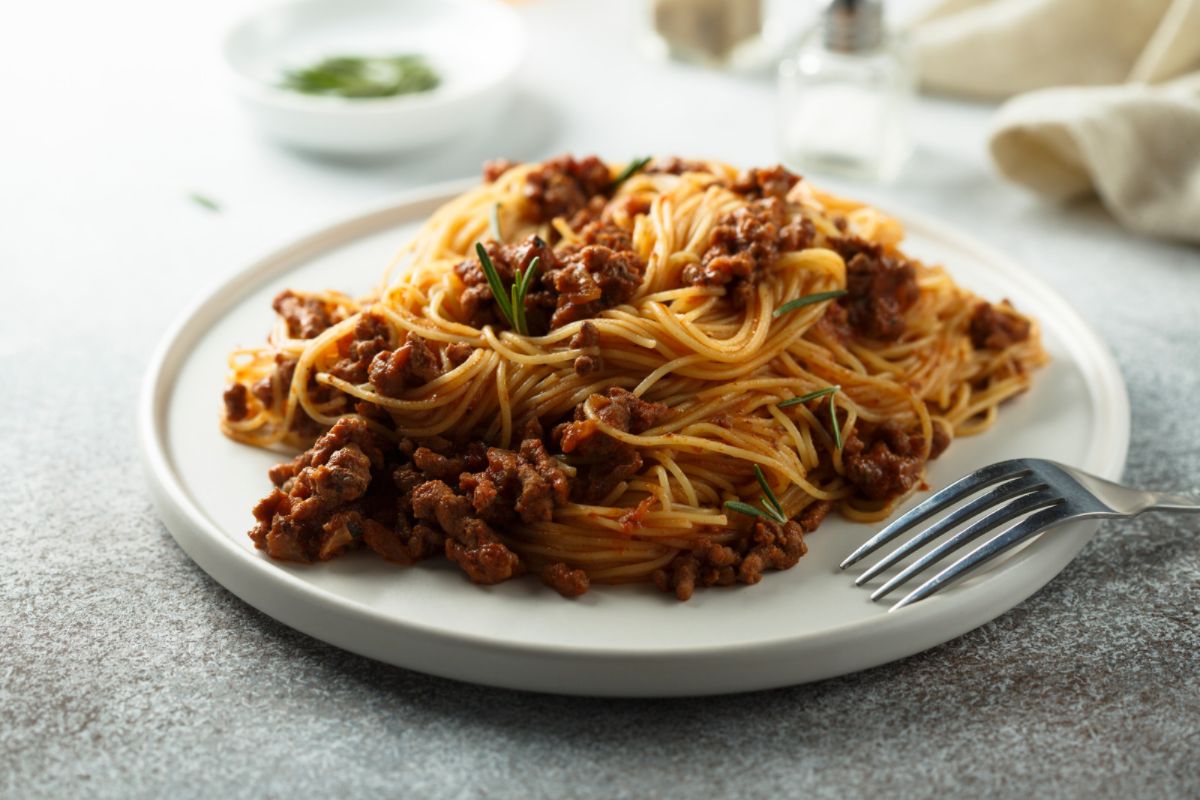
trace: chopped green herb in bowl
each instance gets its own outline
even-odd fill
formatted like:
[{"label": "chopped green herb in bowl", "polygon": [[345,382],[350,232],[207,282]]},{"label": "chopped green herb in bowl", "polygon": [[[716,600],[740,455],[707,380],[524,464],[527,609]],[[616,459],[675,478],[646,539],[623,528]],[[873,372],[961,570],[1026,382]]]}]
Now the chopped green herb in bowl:
[{"label": "chopped green herb in bowl", "polygon": [[420,55],[398,55],[387,57],[338,56],[326,58],[310,67],[286,72],[282,84],[284,88],[311,95],[335,96],[354,99],[391,97],[429,91],[439,85],[439,77]]}]

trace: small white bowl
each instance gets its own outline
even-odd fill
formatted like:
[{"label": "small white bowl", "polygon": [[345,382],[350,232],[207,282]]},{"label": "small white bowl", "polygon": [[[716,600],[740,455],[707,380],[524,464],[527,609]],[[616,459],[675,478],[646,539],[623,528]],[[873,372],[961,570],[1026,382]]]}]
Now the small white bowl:
[{"label": "small white bowl", "polygon": [[[525,50],[525,35],[520,21],[512,10],[496,0],[302,0],[265,9],[236,25],[225,38],[222,50],[242,106],[262,131],[275,139],[303,149],[339,155],[380,155],[418,148],[450,137],[471,128],[489,126],[511,99],[513,78]],[[439,85],[431,91],[386,98],[353,99],[307,95],[279,86],[286,70],[306,67],[330,56],[382,56],[412,53],[422,55],[439,76]]]}]

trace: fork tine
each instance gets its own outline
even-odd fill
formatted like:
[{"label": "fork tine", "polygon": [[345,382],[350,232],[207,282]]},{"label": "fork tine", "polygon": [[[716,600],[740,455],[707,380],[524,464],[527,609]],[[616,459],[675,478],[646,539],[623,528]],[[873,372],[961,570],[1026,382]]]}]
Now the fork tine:
[{"label": "fork tine", "polygon": [[976,491],[1006,479],[1024,476],[1030,472],[1023,459],[1012,459],[987,466],[960,479],[934,494],[898,518],[858,548],[840,564],[840,569],[845,569],[946,506],[955,502]]},{"label": "fork tine", "polygon": [[937,537],[986,510],[1014,497],[1032,492],[1045,487],[1045,483],[1034,475],[1028,475],[1001,484],[991,491],[973,500],[924,529],[868,569],[855,580],[855,585],[861,585]]},{"label": "fork tine", "polygon": [[909,566],[871,594],[871,600],[876,600],[884,596],[957,549],[987,532],[1019,516],[1049,505],[1054,505],[1062,502],[1061,497],[1046,489],[1021,497],[997,509],[950,538]]},{"label": "fork tine", "polygon": [[1064,507],[1057,506],[1042,510],[985,542],[906,596],[888,611],[893,611],[924,599],[997,555],[1034,535],[1071,519],[1073,514]]}]

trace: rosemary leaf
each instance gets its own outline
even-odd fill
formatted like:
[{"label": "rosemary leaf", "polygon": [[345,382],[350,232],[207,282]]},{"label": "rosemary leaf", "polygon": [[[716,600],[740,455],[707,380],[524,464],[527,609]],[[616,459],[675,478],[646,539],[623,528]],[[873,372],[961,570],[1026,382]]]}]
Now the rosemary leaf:
[{"label": "rosemary leaf", "polygon": [[495,267],[482,244],[477,242],[476,251],[496,303],[499,307],[502,314],[509,323],[510,327],[516,327],[513,315],[513,311],[501,280]]},{"label": "rosemary leaf", "polygon": [[829,396],[829,414],[832,426],[832,432],[836,447],[840,451],[843,447],[840,427],[837,419],[835,399],[836,393],[841,390],[840,384],[813,391],[801,396],[787,399],[776,404],[776,408],[785,408],[805,403],[825,396]]},{"label": "rosemary leaf", "polygon": [[755,464],[754,469],[757,479],[764,493],[762,502],[769,512],[773,512],[772,516],[782,524],[786,522],[786,516],[780,503],[770,487],[762,470],[759,465]]},{"label": "rosemary leaf", "polygon": [[523,272],[519,267],[515,271],[513,283],[506,290],[500,277],[484,246],[476,242],[476,252],[495,301],[504,317],[513,331],[521,335],[529,335],[525,307],[525,297],[540,263],[540,257],[534,257],[527,268]]},{"label": "rosemary leaf", "polygon": [[519,288],[521,280],[521,269],[517,268],[512,285],[510,287],[510,306],[513,312],[513,327],[516,332],[521,334],[525,333],[523,318],[523,299],[519,295]]},{"label": "rosemary leaf", "polygon": [[829,398],[829,410],[835,444],[838,451],[842,451],[843,444],[840,427],[836,414],[835,397],[835,393],[830,393]]},{"label": "rosemary leaf", "polygon": [[518,318],[518,332],[523,335],[529,335],[526,314],[525,299],[535,274],[540,265],[540,257],[535,256],[523,272],[518,269],[514,285],[515,293],[514,310]]},{"label": "rosemary leaf", "polygon": [[777,318],[791,311],[808,305],[843,296],[847,294],[847,290],[841,289],[817,293],[794,299],[785,303],[773,311],[773,317]]},{"label": "rosemary leaf", "polygon": [[626,167],[612,182],[610,186],[610,191],[615,191],[618,187],[635,174],[644,168],[652,159],[651,156],[633,159]]},{"label": "rosemary leaf", "polygon": [[738,501],[727,501],[723,504],[725,508],[750,516],[762,518],[770,518],[765,511],[745,503]]},{"label": "rosemary leaf", "polygon": [[520,289],[520,296],[522,300],[522,308],[524,303],[524,298],[528,292],[529,287],[533,279],[535,274],[540,266],[540,256],[535,256],[531,261],[524,273]]},{"label": "rosemary leaf", "polygon": [[810,401],[827,395],[831,395],[840,390],[840,386],[832,386],[814,391],[801,396],[787,399],[776,404],[776,408],[784,408],[806,403]]},{"label": "rosemary leaf", "polygon": [[768,517],[782,525],[782,524],[786,524],[787,518],[776,510],[765,497],[760,498],[760,503],[765,510]]}]

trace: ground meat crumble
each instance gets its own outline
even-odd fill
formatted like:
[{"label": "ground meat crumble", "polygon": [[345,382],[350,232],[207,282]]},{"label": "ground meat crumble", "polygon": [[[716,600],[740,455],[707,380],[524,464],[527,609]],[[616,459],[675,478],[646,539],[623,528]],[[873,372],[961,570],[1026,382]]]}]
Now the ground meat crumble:
[{"label": "ground meat crumble", "polygon": [[233,422],[237,422],[246,418],[249,412],[248,405],[250,394],[245,385],[240,383],[235,383],[224,391],[223,398],[226,419]]},{"label": "ground meat crumble", "polygon": [[969,331],[972,343],[977,349],[1003,350],[1019,342],[1027,340],[1031,331],[1031,325],[1028,320],[1015,314],[1009,302],[1005,301],[998,306],[983,302],[978,303],[973,310],[969,324]]},{"label": "ground meat crumble", "polygon": [[[540,439],[525,439],[517,451],[484,447],[477,443],[461,448],[446,440],[434,438],[419,444],[405,439],[398,447],[373,434],[363,419],[344,416],[307,451],[268,473],[276,488],[253,509],[257,524],[249,533],[256,545],[278,559],[303,562],[332,558],[360,541],[388,560],[407,565],[440,552],[460,566],[473,582],[487,584],[503,581],[526,570],[519,557],[504,544],[496,530],[518,522],[526,523],[551,520],[554,508],[567,503],[571,489],[566,475]],[[579,577],[569,575],[558,581],[564,588],[568,580],[578,587]]]},{"label": "ground meat crumble", "polygon": [[508,171],[520,163],[506,159],[496,159],[485,162],[483,169],[482,177],[485,183],[493,183]]},{"label": "ground meat crumble", "polygon": [[914,487],[921,476],[925,465],[924,439],[919,433],[909,432],[892,420],[876,427],[860,422],[848,436],[844,444],[842,454],[846,478],[863,497],[874,500],[884,500],[904,495]]},{"label": "ground meat crumble", "polygon": [[342,552],[361,531],[361,509],[354,504],[365,496],[372,479],[372,469],[383,465],[382,451],[363,422],[352,418],[342,418],[308,450],[291,461],[273,468],[269,474],[276,488],[253,509],[257,523],[250,533],[255,544],[277,559],[303,562],[330,558]]},{"label": "ground meat crumble", "polygon": [[919,294],[914,267],[902,258],[886,255],[881,245],[852,236],[834,240],[831,245],[845,259],[847,275],[847,294],[836,303],[846,310],[850,327],[861,336],[884,341],[895,341],[903,335],[905,328],[904,314],[917,302]]},{"label": "ground meat crumble", "polygon": [[277,403],[281,403],[286,396],[292,381],[298,361],[294,356],[289,356],[279,352],[274,358],[275,367],[271,375],[266,376],[255,382],[249,391],[266,407],[271,407]]},{"label": "ground meat crumble", "polygon": [[577,597],[587,592],[590,587],[590,581],[585,571],[578,569],[572,569],[564,563],[558,562],[549,565],[542,570],[541,575],[542,581],[565,597]]},{"label": "ground meat crumble", "polygon": [[612,180],[608,166],[594,155],[577,160],[567,154],[545,162],[528,173],[525,178],[524,195],[528,210],[527,216],[536,223],[548,222],[557,217],[569,218],[586,206],[593,197],[607,194],[611,189]]},{"label": "ground meat crumble", "polygon": [[376,354],[388,348],[390,340],[390,329],[383,318],[374,313],[364,313],[359,318],[351,335],[343,338],[338,343],[340,358],[330,370],[331,374],[355,384],[367,382],[369,365]]},{"label": "ground meat crumble", "polygon": [[794,566],[807,551],[803,533],[811,530],[793,519],[782,526],[771,520],[757,519],[749,531],[729,545],[722,545],[705,539],[692,551],[677,556],[668,566],[653,573],[652,580],[661,591],[673,592],[680,601],[689,600],[697,587],[727,586],[739,583],[752,585],[760,581],[765,569],[786,570]]},{"label": "ground meat crumble", "polygon": [[409,388],[426,384],[440,376],[442,372],[440,361],[436,353],[425,339],[415,334],[409,333],[404,345],[394,350],[380,350],[373,356],[368,371],[369,382],[382,396],[399,397]]},{"label": "ground meat crumble", "polygon": [[722,216],[713,228],[709,245],[698,264],[690,264],[683,269],[682,281],[689,285],[726,286],[727,294],[738,308],[746,307],[752,298],[760,276],[771,269],[782,253],[805,249],[812,244],[815,234],[813,223],[805,218],[791,219],[784,201],[773,195],[750,203]]},{"label": "ground meat crumble", "polygon": [[[526,272],[534,259],[538,259],[537,273],[524,300],[530,332],[540,333],[583,319],[594,317],[602,311],[629,301],[640,286],[645,264],[633,250],[616,250],[604,244],[587,242],[557,251],[535,234],[516,246],[491,242],[484,246],[503,284],[510,285],[518,268]],[[493,307],[491,288],[479,260],[471,257],[457,265],[454,270],[465,286],[460,298],[463,315],[472,326],[500,325],[504,321]],[[607,241],[612,245],[627,246],[629,240],[599,227],[584,232],[594,241]]]},{"label": "ground meat crumble", "polygon": [[[576,408],[573,421],[559,425],[552,432],[551,437],[579,468],[580,472],[575,483],[575,495],[584,502],[596,502],[604,498],[620,483],[635,475],[643,467],[643,460],[636,447],[602,433],[596,419],[589,419],[582,404]],[[662,422],[670,412],[664,404],[647,402],[624,389],[612,387],[604,395],[594,394],[588,399],[598,420],[611,427],[627,433],[640,434]]]},{"label": "ground meat crumble", "polygon": [[288,290],[276,296],[272,304],[274,309],[286,322],[289,334],[293,338],[309,339],[314,338],[338,321],[338,313],[336,308],[316,298],[305,297]]},{"label": "ground meat crumble", "polygon": [[751,169],[740,175],[730,188],[734,192],[752,198],[768,198],[773,197],[783,201],[793,187],[800,181],[800,177],[792,173],[785,168],[777,165],[771,168],[762,169],[758,168]]}]

